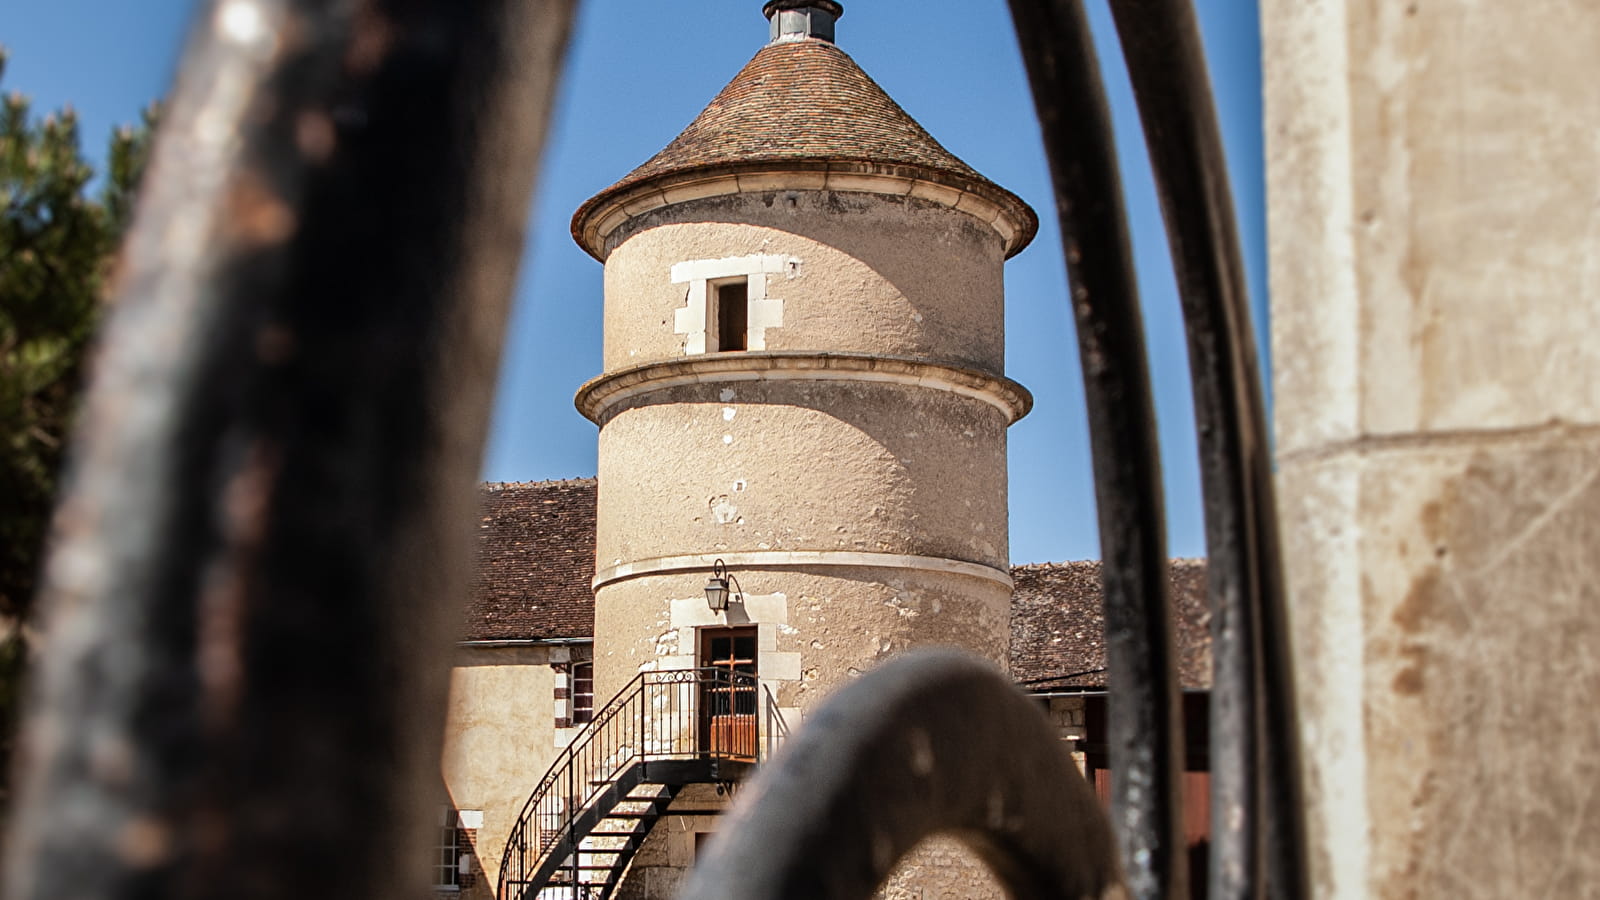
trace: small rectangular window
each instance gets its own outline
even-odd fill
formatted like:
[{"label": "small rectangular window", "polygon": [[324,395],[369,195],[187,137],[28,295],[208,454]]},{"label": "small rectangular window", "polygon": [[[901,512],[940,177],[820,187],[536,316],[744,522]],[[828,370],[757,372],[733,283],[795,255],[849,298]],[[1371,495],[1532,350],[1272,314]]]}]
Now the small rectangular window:
[{"label": "small rectangular window", "polygon": [[572,665],[572,721],[574,725],[581,725],[592,721],[594,712],[594,671],[592,662],[577,662]]},{"label": "small rectangular window", "polygon": [[447,808],[443,813],[444,822],[437,830],[433,870],[433,885],[436,890],[455,891],[460,889],[460,875],[461,843],[456,810]]},{"label": "small rectangular window", "polygon": [[748,302],[748,278],[741,278],[736,280],[714,285],[717,332],[716,350],[723,352],[747,350]]}]

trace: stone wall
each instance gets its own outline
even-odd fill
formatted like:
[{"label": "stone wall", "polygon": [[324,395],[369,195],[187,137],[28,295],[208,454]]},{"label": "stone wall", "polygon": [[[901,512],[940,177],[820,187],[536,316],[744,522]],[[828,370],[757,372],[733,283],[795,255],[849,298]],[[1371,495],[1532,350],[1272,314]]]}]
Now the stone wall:
[{"label": "stone wall", "polygon": [[686,878],[704,844],[717,829],[720,815],[730,804],[730,798],[711,785],[687,785],[674,800],[667,814],[659,820],[641,845],[614,896],[619,900],[668,900],[677,896],[679,887]]},{"label": "stone wall", "polygon": [[1303,726],[1315,895],[1322,897],[1592,897],[1600,876],[1600,813],[1592,786],[1600,782],[1600,719],[1591,714],[1600,680],[1600,341],[1600,83],[1593,58],[1600,43],[1600,5],[1576,0],[1542,3],[1267,0],[1262,4],[1277,460]]}]

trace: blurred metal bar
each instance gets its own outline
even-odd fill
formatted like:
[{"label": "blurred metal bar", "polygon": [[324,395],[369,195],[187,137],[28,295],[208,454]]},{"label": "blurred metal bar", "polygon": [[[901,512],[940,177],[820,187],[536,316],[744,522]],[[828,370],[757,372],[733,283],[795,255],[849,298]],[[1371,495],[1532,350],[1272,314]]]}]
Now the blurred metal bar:
[{"label": "blurred metal bar", "polygon": [[1108,671],[1112,693],[1109,727],[1113,772],[1112,819],[1131,896],[1140,900],[1187,897],[1186,861],[1181,812],[1182,727],[1170,620],[1160,463],[1143,335],[1110,119],[1087,22],[1079,0],[1011,0],[1010,4],[1038,112],[1051,171],[1072,293],[1091,435],[1104,579]]},{"label": "blurred metal bar", "polygon": [[898,860],[924,838],[940,832],[956,836],[984,861],[1015,900],[1100,900],[1117,895],[1117,870],[1112,838],[1098,802],[1037,706],[989,664],[953,650],[915,651],[890,661],[832,694],[746,787],[679,896],[699,900],[867,900]]},{"label": "blurred metal bar", "polygon": [[351,898],[402,897],[425,883],[425,810],[436,790],[448,644],[464,583],[487,409],[536,166],[572,15],[573,0],[365,0],[215,0],[201,8],[117,283],[118,301],[79,432],[44,589],[48,641],[24,739],[24,777],[5,874],[9,898],[281,898],[306,891]]},{"label": "blurred metal bar", "polygon": [[1212,862],[1208,896],[1214,899],[1307,896],[1298,740],[1268,435],[1246,285],[1226,167],[1200,35],[1190,0],[1111,0],[1161,199],[1186,325],[1205,502],[1214,669],[1211,722],[1212,798]]}]

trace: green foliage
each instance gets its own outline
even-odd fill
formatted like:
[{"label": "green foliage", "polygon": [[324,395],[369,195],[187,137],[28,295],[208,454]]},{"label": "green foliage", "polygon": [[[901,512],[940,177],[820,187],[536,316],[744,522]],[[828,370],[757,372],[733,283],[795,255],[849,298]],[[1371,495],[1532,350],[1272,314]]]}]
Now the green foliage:
[{"label": "green foliage", "polygon": [[[89,344],[104,307],[104,286],[118,242],[131,217],[135,188],[147,161],[156,112],[152,106],[139,127],[119,129],[111,139],[104,182],[91,194],[95,172],[80,152],[78,123],[70,109],[35,120],[27,98],[15,93],[0,97],[0,808],[4,808],[23,669],[28,656],[27,623],[64,450],[82,384]],[[0,80],[5,72],[5,52],[0,48]]]},{"label": "green foliage", "polygon": [[[94,171],[80,151],[78,121],[70,109],[36,119],[26,98],[13,92],[0,99],[0,614],[15,623],[26,617],[33,592],[62,456],[84,374],[86,352],[104,305],[104,287],[115,249],[130,218],[135,187],[147,160],[155,111],[146,111],[141,127],[120,129],[112,136],[104,182],[91,193]],[[0,80],[4,76],[5,58],[0,50]]]}]

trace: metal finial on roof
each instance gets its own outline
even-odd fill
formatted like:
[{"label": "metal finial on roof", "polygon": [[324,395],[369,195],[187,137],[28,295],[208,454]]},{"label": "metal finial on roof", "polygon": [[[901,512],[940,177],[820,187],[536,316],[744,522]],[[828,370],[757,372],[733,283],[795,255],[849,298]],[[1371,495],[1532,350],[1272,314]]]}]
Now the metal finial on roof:
[{"label": "metal finial on roof", "polygon": [[835,21],[843,15],[843,6],[834,0],[770,0],[763,6],[763,12],[770,22],[770,41],[775,42],[810,38],[834,42]]}]

